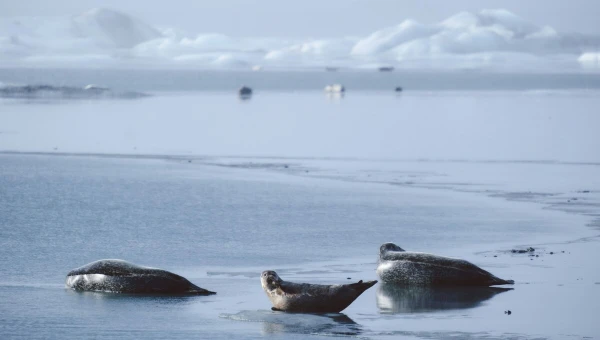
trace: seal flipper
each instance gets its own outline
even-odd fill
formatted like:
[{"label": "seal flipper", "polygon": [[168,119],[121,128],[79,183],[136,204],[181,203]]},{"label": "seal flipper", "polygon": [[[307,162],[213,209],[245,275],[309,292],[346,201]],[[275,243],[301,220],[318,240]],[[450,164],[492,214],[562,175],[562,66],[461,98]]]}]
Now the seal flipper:
[{"label": "seal flipper", "polygon": [[494,277],[493,281],[489,284],[490,286],[497,285],[514,284],[514,280],[506,280],[495,277]]},{"label": "seal flipper", "polygon": [[196,295],[214,295],[217,293],[200,287],[188,281],[189,285],[189,287],[186,293]]},{"label": "seal flipper", "polygon": [[376,280],[364,282],[361,279],[359,282],[351,284],[349,286],[359,292],[360,292],[359,295],[377,283],[378,281]]},{"label": "seal flipper", "polygon": [[197,288],[199,289],[192,289],[188,291],[189,294],[198,295],[214,295],[218,293],[201,288]]}]

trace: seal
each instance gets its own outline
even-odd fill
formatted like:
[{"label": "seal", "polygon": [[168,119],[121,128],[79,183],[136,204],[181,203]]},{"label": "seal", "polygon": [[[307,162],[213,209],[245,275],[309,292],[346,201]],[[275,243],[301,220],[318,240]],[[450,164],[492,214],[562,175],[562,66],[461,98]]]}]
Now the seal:
[{"label": "seal", "polygon": [[377,283],[377,281],[371,281],[363,282],[362,280],[356,283],[337,285],[325,285],[302,283],[295,283],[284,281],[273,271],[268,270],[261,273],[261,285],[269,298],[273,306],[272,310],[289,312],[310,313],[338,313],[345,309],[365,291]]},{"label": "seal", "polygon": [[377,268],[377,273],[383,282],[402,285],[419,285],[423,286],[434,285],[477,286],[488,286],[510,284],[514,284],[514,280],[503,280],[467,261],[459,259],[440,256],[431,254],[415,252],[408,252],[393,243],[385,243],[380,247],[379,264]]},{"label": "seal", "polygon": [[93,262],[78,268],[72,270],[67,274],[66,281],[66,287],[79,291],[97,291],[121,293],[166,294],[212,295],[216,293],[199,287],[193,284],[185,278],[173,273],[164,270],[148,267],[141,266],[122,260],[108,259]]}]

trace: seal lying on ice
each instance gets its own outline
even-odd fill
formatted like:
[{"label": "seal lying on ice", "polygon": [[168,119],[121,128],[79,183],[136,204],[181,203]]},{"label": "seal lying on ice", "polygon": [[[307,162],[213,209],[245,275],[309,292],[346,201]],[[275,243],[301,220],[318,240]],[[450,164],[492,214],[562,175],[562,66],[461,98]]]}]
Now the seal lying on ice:
[{"label": "seal lying on ice", "polygon": [[414,252],[408,252],[393,243],[385,243],[380,248],[379,264],[377,268],[377,273],[383,282],[404,285],[444,285],[467,286],[488,286],[508,284],[514,284],[514,281],[501,279],[465,260],[439,256],[431,254]]},{"label": "seal lying on ice", "polygon": [[121,260],[116,260],[109,259],[96,261],[70,271],[67,275],[66,280],[66,286],[74,290],[114,292],[121,293],[167,294],[211,295],[216,293],[199,287],[193,284],[186,279],[173,273],[164,270],[153,268],[140,266]]},{"label": "seal lying on ice", "polygon": [[273,271],[264,271],[261,275],[261,285],[268,296],[273,306],[272,310],[291,312],[314,313],[338,313],[346,308],[366,290],[376,284],[378,281],[359,282],[351,284],[335,285],[323,285],[303,283],[295,283],[284,281]]}]

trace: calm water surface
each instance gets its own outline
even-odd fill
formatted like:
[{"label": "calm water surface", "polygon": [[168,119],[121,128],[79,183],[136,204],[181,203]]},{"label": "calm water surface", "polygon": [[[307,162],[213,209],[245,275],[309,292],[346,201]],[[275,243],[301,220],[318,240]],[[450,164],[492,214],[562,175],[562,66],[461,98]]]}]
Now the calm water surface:
[{"label": "calm water surface", "polygon": [[[40,338],[102,336],[120,338],[250,337],[277,334],[352,334],[361,331],[360,324],[332,321],[329,317],[282,319],[267,312],[269,305],[260,288],[258,274],[262,269],[276,268],[289,277],[310,278],[327,282],[339,282],[349,276],[372,279],[378,245],[391,239],[415,249],[446,249],[507,242],[561,232],[561,220],[550,220],[544,215],[520,211],[511,204],[493,204],[467,197],[430,193],[385,185],[338,182],[319,179],[303,179],[253,170],[206,166],[177,160],[17,155],[0,155],[0,259],[0,284],[2,333],[11,338]],[[64,276],[70,269],[100,258],[118,258],[177,271],[202,286],[219,292],[215,297],[133,297],[95,293],[80,294],[64,289]],[[377,313],[373,290],[354,311],[375,317]],[[256,311],[249,314],[236,314],[245,310]],[[229,319],[261,322],[235,322]]]},{"label": "calm water surface", "polygon": [[[0,101],[0,150],[129,154],[125,157],[0,154],[0,335],[4,338],[222,338],[295,337],[337,335],[374,337],[401,336],[415,337],[417,333],[404,334],[389,311],[405,308],[394,303],[403,292],[369,290],[341,316],[291,316],[272,313],[257,278],[262,269],[276,269],[286,278],[299,281],[328,282],[375,278],[374,268],[379,244],[390,240],[412,249],[473,256],[473,248],[494,250],[503,245],[555,238],[566,239],[584,229],[582,221],[554,211],[545,211],[517,202],[466,193],[419,189],[385,183],[362,183],[354,181],[292,176],[268,170],[270,164],[249,165],[252,159],[244,159],[245,167],[217,166],[210,156],[221,155],[307,157],[346,157],[395,159],[514,160],[599,162],[598,96],[588,93],[473,92],[437,94],[349,93],[343,98],[329,98],[319,92],[281,93],[259,91],[250,101],[241,101],[229,93],[171,93],[136,101]],[[209,297],[138,297],[95,293],[79,294],[64,289],[64,275],[71,269],[100,258],[118,258],[175,271],[219,294]],[[412,330],[470,329],[480,317],[492,322],[484,329],[503,334],[520,327],[519,318],[495,320],[514,292],[492,294],[485,292],[468,301],[452,293],[458,307],[448,311],[436,304],[415,307],[438,312],[415,318],[401,319]],[[406,178],[433,175],[441,181],[448,174],[442,163],[428,163],[426,171],[400,174]],[[324,169],[298,167],[301,159],[277,159],[295,170],[319,174]],[[506,264],[486,262],[486,266],[503,276],[513,275]],[[558,168],[566,177],[546,175],[550,182],[569,177],[569,167]],[[544,320],[531,328],[534,335],[544,333]],[[417,293],[407,295],[428,302],[426,297],[441,295]],[[327,168],[327,177],[336,177],[336,166]],[[421,337],[441,337],[439,333],[423,333]],[[494,181],[495,190],[508,184]],[[566,299],[587,290],[574,290]],[[380,170],[374,164],[368,174]],[[591,167],[580,173],[594,173]]]}]

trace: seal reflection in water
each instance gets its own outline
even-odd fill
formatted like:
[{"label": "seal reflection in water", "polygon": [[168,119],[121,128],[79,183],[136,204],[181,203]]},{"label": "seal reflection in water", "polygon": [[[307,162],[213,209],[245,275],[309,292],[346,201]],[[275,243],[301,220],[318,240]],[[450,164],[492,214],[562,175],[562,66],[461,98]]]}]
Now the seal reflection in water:
[{"label": "seal reflection in water", "polygon": [[140,266],[121,260],[99,260],[73,270],[68,273],[66,279],[66,286],[71,289],[85,291],[97,291],[123,293],[164,294],[180,294],[203,295],[210,295],[215,293],[199,287],[193,284],[185,278],[173,273],[164,270],[153,268]]},{"label": "seal reflection in water", "polygon": [[408,252],[393,243],[385,243],[380,248],[379,264],[376,272],[383,282],[388,283],[404,285],[422,285],[422,286],[433,285],[478,286],[488,286],[510,284],[514,284],[514,281],[501,279],[469,262],[464,260],[417,252]]},{"label": "seal reflection in water", "polygon": [[481,286],[483,287],[455,286],[401,286],[383,283],[379,285],[376,294],[376,299],[377,305],[382,313],[413,313],[474,308],[480,306],[483,302],[492,298],[496,295],[504,292],[512,290],[512,288],[493,287]]},{"label": "seal reflection in water", "polygon": [[351,284],[335,285],[323,285],[303,283],[295,283],[284,281],[273,271],[264,271],[261,275],[261,285],[269,298],[273,306],[272,310],[289,312],[312,313],[338,313],[346,308],[366,290],[378,282],[377,281],[359,282]]}]

